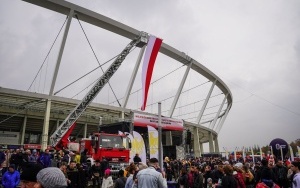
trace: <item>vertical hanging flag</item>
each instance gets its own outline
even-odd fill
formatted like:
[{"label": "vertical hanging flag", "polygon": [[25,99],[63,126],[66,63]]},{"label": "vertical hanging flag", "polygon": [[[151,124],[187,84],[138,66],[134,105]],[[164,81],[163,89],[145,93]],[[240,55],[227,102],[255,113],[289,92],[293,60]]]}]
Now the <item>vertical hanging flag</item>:
[{"label": "vertical hanging flag", "polygon": [[147,46],[147,48],[145,54],[142,70],[142,94],[142,103],[141,110],[143,111],[145,110],[148,94],[148,92],[152,76],[152,74],[156,58],[159,50],[162,43],[162,39],[157,38],[154,36],[150,36],[149,39]]}]

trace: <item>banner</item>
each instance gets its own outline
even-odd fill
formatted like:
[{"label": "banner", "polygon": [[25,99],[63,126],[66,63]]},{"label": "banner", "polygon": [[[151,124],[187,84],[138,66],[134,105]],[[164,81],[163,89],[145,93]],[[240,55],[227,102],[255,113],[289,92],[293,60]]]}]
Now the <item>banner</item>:
[{"label": "banner", "polygon": [[[155,128],[158,128],[158,116],[152,115],[147,115],[134,112],[134,118],[133,120],[134,126],[144,127],[151,126]],[[175,119],[172,118],[162,117],[161,120],[162,129],[165,130],[170,130],[183,131],[183,120]]]},{"label": "banner", "polygon": [[148,130],[149,147],[150,153],[150,158],[157,158],[158,160],[158,131],[154,128],[151,126],[147,126]]},{"label": "banner", "polygon": [[142,162],[146,164],[146,150],[144,141],[142,137],[138,132],[134,131],[133,132],[133,137],[134,137],[133,139],[132,148],[134,148],[134,150],[139,154],[139,158],[140,157]]},{"label": "banner", "polygon": [[150,36],[149,39],[147,46],[146,52],[145,53],[143,65],[142,70],[142,103],[141,110],[144,111],[146,107],[146,105],[148,94],[149,87],[151,82],[152,74],[156,58],[159,50],[162,43],[162,39],[157,38],[154,36]]}]

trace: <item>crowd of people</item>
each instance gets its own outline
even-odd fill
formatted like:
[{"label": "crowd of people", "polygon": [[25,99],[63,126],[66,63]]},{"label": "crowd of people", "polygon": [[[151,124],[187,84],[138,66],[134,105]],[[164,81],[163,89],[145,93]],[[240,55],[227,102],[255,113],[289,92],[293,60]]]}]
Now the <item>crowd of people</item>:
[{"label": "crowd of people", "polygon": [[183,159],[172,159],[166,156],[163,162],[163,166],[159,166],[158,159],[152,158],[143,163],[137,154],[134,158],[133,162],[117,171],[117,177],[113,176],[112,170],[107,160],[95,160],[93,165],[88,165],[86,150],[81,153],[77,152],[65,151],[49,152],[49,150],[40,153],[35,150],[30,150],[18,149],[16,150],[8,150],[0,152],[0,160],[2,176],[2,186],[5,188],[14,188],[20,186],[23,188],[81,188],[89,187],[108,188],[165,188],[169,187],[184,188],[213,188],[217,187],[232,188],[266,188],[264,187],[300,188],[300,162],[295,161],[289,162],[285,160],[268,157],[256,162],[248,162],[243,160],[237,161],[211,157]]}]

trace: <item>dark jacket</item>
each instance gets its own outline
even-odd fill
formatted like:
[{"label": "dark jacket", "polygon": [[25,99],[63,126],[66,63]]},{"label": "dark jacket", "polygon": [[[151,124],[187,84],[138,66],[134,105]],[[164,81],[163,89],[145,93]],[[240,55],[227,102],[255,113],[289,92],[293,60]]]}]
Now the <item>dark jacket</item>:
[{"label": "dark jacket", "polygon": [[221,184],[222,188],[235,188],[237,187],[237,183],[233,175],[227,175],[222,178],[222,182]]},{"label": "dark jacket", "polygon": [[114,188],[124,188],[126,183],[127,178],[125,177],[121,177],[117,179],[115,183]]}]

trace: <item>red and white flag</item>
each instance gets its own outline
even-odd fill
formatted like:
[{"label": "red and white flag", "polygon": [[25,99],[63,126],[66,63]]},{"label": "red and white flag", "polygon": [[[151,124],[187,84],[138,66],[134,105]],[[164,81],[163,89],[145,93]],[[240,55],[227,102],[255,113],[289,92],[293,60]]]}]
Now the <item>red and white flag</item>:
[{"label": "red and white flag", "polygon": [[162,39],[157,38],[154,36],[150,36],[149,39],[147,46],[146,52],[145,53],[143,65],[142,70],[142,94],[142,103],[141,110],[144,111],[146,106],[148,94],[149,87],[151,82],[152,74],[156,58],[159,50],[162,43]]}]

